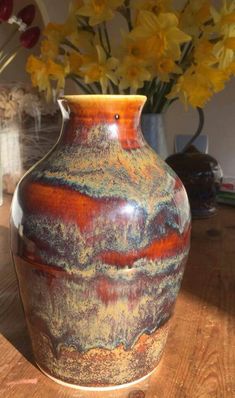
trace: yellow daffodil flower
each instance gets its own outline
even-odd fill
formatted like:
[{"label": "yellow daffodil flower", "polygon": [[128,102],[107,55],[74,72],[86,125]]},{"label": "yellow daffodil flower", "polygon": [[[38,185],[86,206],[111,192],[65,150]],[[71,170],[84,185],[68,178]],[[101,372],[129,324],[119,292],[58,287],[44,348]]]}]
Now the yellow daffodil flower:
[{"label": "yellow daffodil flower", "polygon": [[120,66],[117,72],[120,78],[120,82],[119,87],[121,90],[131,88],[131,92],[134,93],[138,90],[136,89],[143,87],[145,81],[149,81],[151,79],[151,75],[146,67],[146,63],[142,60],[132,56],[126,56],[122,61]]},{"label": "yellow daffodil flower", "polygon": [[205,65],[191,66],[183,75],[179,77],[178,81],[173,88],[171,92],[168,96],[169,99],[176,98],[178,97],[187,107],[189,103],[192,107],[204,107],[205,105],[213,95],[213,94],[222,90],[228,78],[228,73],[224,71],[219,71],[212,67]]},{"label": "yellow daffodil flower", "polygon": [[[212,0],[185,0],[181,8],[175,5],[172,0],[100,0],[71,0],[67,19],[64,24],[51,23],[46,27],[41,45],[40,57],[30,56],[27,63],[27,70],[31,75],[33,85],[46,92],[48,99],[52,94],[52,86],[58,91],[64,88],[66,78],[72,78],[84,92],[98,92],[108,93],[126,90],[132,93],[140,92],[148,96],[148,106],[151,110],[161,112],[165,105],[167,99],[179,98],[186,106],[203,107],[213,94],[221,91],[230,77],[235,74],[235,0],[221,0],[222,4],[220,8],[215,6]],[[120,37],[116,37],[110,24],[104,24],[118,14],[125,20]],[[172,84],[173,88],[168,96],[166,95]],[[152,89],[147,92],[147,87]],[[144,84],[150,81],[150,85]]]},{"label": "yellow daffodil flower", "polygon": [[55,59],[59,54],[59,46],[57,42],[52,40],[51,40],[46,39],[41,42],[41,54],[43,59]]},{"label": "yellow daffodil flower", "polygon": [[59,44],[59,43],[63,41],[67,34],[67,29],[64,28],[66,27],[62,24],[49,23],[46,27],[43,33],[44,33],[44,37],[45,36],[50,40],[54,41]]},{"label": "yellow daffodil flower", "polygon": [[26,71],[31,75],[31,79],[33,87],[38,87],[39,91],[41,92],[45,92],[48,101],[51,97],[52,92],[51,87],[48,71],[47,63],[41,60],[37,57],[33,55],[30,55],[27,61],[26,66]]},{"label": "yellow daffodil flower", "polygon": [[214,45],[208,40],[204,38],[200,40],[195,44],[194,57],[196,64],[200,64],[209,65],[209,66],[214,65],[218,63],[218,59],[214,54]]},{"label": "yellow daffodil flower", "polygon": [[234,46],[235,36],[234,38],[230,37],[231,38],[225,38],[219,41],[218,42],[214,47],[214,52],[215,56],[219,59],[219,67],[220,69],[224,69],[228,68],[230,64],[234,61],[235,50]]},{"label": "yellow daffodil flower", "polygon": [[124,3],[124,0],[83,0],[83,6],[82,6],[77,10],[77,14],[82,16],[89,17],[89,25],[94,26],[105,21],[111,20],[114,16],[114,11]]},{"label": "yellow daffodil flower", "polygon": [[32,85],[39,88],[39,91],[44,91],[46,94],[47,100],[50,100],[52,95],[51,80],[56,80],[57,84],[56,90],[59,91],[64,88],[65,84],[65,80],[66,76],[70,73],[70,71],[68,63],[63,64],[59,64],[51,60],[44,61],[32,55],[31,54],[27,61],[26,67],[26,71],[31,74]]},{"label": "yellow daffodil flower", "polygon": [[230,28],[231,26],[235,24],[235,1],[230,1],[224,0],[221,8],[218,12],[215,7],[211,7],[211,12],[213,19],[215,23],[216,24],[220,26],[220,31],[221,31],[226,34],[226,30]]},{"label": "yellow daffodil flower", "polygon": [[191,40],[190,36],[186,34],[178,28],[178,18],[172,13],[162,13],[157,16],[153,13],[148,11],[141,11],[141,24],[134,29],[129,35],[134,39],[144,39],[146,43],[146,48],[151,49],[152,54],[158,57],[165,55],[171,56],[175,60],[179,59],[181,54],[181,44],[187,42]]},{"label": "yellow daffodil flower", "polygon": [[214,46],[214,52],[215,56],[219,59],[219,68],[224,69],[228,68],[231,63],[235,60],[235,1],[230,2],[225,1],[220,11],[218,11],[212,7],[212,14],[215,25],[215,29],[220,39]]},{"label": "yellow daffodil flower", "polygon": [[193,36],[197,36],[202,29],[203,31],[203,25],[211,19],[211,0],[190,0],[182,12],[181,12],[179,17],[180,21],[180,28],[189,34]]},{"label": "yellow daffodil flower", "polygon": [[100,45],[96,45],[97,55],[97,59],[92,62],[88,63],[84,63],[80,69],[84,76],[84,80],[87,84],[96,82],[100,82],[102,89],[103,94],[107,93],[109,82],[109,80],[117,86],[117,77],[115,71],[118,65],[118,60],[112,57],[108,58],[104,50]]},{"label": "yellow daffodil flower", "polygon": [[60,63],[57,63],[51,60],[49,60],[47,64],[48,71],[48,75],[49,75],[51,80],[55,80],[57,82],[57,86],[56,88],[57,92],[58,92],[63,89],[64,89],[65,83],[65,79],[66,77],[70,72],[69,64],[67,60],[66,59],[64,64]]},{"label": "yellow daffodil flower", "polygon": [[76,75],[81,75],[81,73],[80,69],[84,62],[84,58],[81,53],[80,53],[76,51],[72,51],[68,56],[68,60],[70,69],[70,73]]},{"label": "yellow daffodil flower", "polygon": [[126,36],[121,46],[123,50],[123,52],[122,50],[123,55],[127,55],[135,57],[139,59],[146,60],[150,58],[151,57],[152,59],[152,51],[148,51],[151,50],[146,45],[146,40],[142,39],[134,39],[130,36]]},{"label": "yellow daffodil flower", "polygon": [[182,70],[171,58],[165,57],[163,57],[159,59],[155,59],[152,64],[150,70],[151,68],[151,73],[152,77],[158,77],[160,81],[165,82],[169,82],[172,75],[173,74],[182,74]]}]

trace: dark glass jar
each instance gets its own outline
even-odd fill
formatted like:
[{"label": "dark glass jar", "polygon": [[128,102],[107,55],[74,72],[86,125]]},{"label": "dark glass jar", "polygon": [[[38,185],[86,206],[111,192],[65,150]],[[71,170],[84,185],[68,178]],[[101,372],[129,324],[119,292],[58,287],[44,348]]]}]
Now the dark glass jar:
[{"label": "dark glass jar", "polygon": [[191,145],[187,151],[183,153],[179,153],[172,155],[165,160],[176,173],[183,183],[187,192],[190,204],[192,216],[194,218],[207,218],[217,213],[217,207],[216,196],[221,183],[223,174],[220,166],[216,159],[209,155],[198,151],[195,146]]}]

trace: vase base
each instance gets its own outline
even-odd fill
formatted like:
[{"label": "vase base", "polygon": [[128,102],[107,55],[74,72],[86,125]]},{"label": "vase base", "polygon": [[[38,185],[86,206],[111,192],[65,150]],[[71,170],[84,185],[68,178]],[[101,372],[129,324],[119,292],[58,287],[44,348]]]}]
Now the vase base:
[{"label": "vase base", "polygon": [[65,382],[56,378],[52,376],[48,373],[37,363],[36,364],[38,368],[39,368],[42,373],[55,382],[65,387],[83,391],[90,391],[90,392],[94,391],[101,392],[118,390],[128,388],[133,386],[139,383],[143,382],[147,379],[154,373],[158,366],[155,368],[149,373],[143,377],[132,382],[120,385],[103,387],[91,387],[81,386]]}]

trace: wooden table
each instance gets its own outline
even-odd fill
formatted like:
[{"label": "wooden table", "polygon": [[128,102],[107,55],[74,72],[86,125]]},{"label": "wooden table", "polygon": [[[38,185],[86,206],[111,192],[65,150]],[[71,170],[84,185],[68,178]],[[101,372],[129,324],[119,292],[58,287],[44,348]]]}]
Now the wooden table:
[{"label": "wooden table", "polygon": [[4,204],[0,209],[0,354],[0,397],[9,398],[64,398],[68,397],[85,398],[128,398],[133,390],[142,390],[147,398],[235,398],[235,208],[225,206],[220,208],[218,215],[210,219],[194,221],[192,232],[192,247],[180,294],[177,302],[165,353],[160,366],[150,379],[135,387],[114,392],[86,393],[71,389],[65,388],[55,383],[42,374],[34,365],[18,293],[17,283],[9,251],[8,221],[11,196],[4,197]]}]

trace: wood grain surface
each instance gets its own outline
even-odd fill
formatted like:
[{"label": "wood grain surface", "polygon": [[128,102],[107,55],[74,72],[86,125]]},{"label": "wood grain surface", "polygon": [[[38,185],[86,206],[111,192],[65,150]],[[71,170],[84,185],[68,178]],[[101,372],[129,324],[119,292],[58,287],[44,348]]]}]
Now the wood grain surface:
[{"label": "wood grain surface", "polygon": [[9,250],[9,235],[8,222],[11,197],[7,195],[4,199],[4,204],[0,209],[0,397],[8,398],[65,398],[69,397],[86,398],[235,398],[235,208],[225,206],[220,208],[218,215],[210,219],[193,221],[192,234],[192,247],[181,290],[177,303],[164,356],[158,369],[149,379],[133,387],[113,392],[82,392],[72,389],[66,388],[55,383],[42,374],[34,364],[18,292],[17,282]]}]

